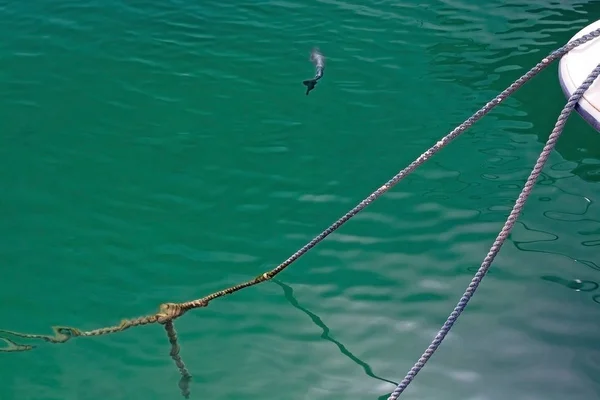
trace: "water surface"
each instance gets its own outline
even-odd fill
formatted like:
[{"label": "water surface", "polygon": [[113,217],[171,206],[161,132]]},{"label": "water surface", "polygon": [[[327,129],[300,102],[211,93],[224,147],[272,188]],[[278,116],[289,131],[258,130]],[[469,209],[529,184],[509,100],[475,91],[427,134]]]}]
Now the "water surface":
[{"label": "water surface", "polygon": [[[0,134],[0,261],[3,269],[0,284],[0,328],[50,334],[50,325],[72,325],[87,330],[154,312],[161,302],[190,300],[254,277],[285,259],[597,16],[600,9],[594,1],[489,1],[483,6],[467,0],[416,2],[319,0],[242,2],[33,0],[0,4],[2,20]],[[421,354],[458,300],[498,233],[565,101],[553,65],[448,147],[271,282],[223,298],[176,321],[184,360],[193,377],[192,399],[385,399]],[[553,399],[587,400],[600,397],[600,288],[600,206],[600,136],[576,115],[572,118],[511,236],[472,302],[440,349],[401,398],[461,400]],[[162,327],[148,326],[105,337],[77,339],[63,345],[40,344],[34,351],[0,356],[1,400],[179,399],[178,377]],[[327,58],[325,77],[308,97],[301,82],[315,73],[308,59],[311,47],[319,46]]]}]

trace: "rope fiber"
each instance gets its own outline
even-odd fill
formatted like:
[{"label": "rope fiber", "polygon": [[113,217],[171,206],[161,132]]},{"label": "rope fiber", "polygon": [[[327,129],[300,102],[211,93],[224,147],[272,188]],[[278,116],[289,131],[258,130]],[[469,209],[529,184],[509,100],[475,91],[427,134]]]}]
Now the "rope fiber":
[{"label": "rope fiber", "polygon": [[563,131],[564,125],[578,102],[600,73],[600,63],[583,83],[571,96],[560,114],[552,132],[510,213],[508,218],[489,251],[465,292],[452,312],[429,346],[388,398],[388,400],[396,400],[407,387],[432,356],[446,336],[471,299],[511,231],[529,196],[544,166]]},{"label": "rope fiber", "polygon": [[[170,354],[181,374],[179,386],[183,396],[187,398],[190,392],[188,387],[191,377],[179,354],[180,349],[173,322],[190,310],[207,306],[213,300],[272,279],[307,252],[403,179],[471,126],[553,62],[574,48],[595,38],[600,36],[600,28],[569,43],[550,54],[498,95],[374,192],[275,268],[258,276],[251,280],[219,291],[199,299],[181,303],[165,303],[160,305],[157,313],[131,319],[123,319],[120,324],[86,331],[71,327],[59,326],[52,327],[53,335],[30,334],[0,329],[0,334],[28,339],[38,339],[51,343],[64,343],[75,337],[88,337],[105,335],[124,331],[133,327],[158,323],[164,326],[171,346]],[[585,91],[600,73],[600,64],[571,97],[560,115],[559,119],[509,217],[469,286],[441,329],[427,349],[390,396],[387,400],[394,400],[398,398],[434,353],[468,303],[511,230],[545,163],[563,129],[566,120]],[[0,337],[0,341],[5,342],[5,347],[0,348],[0,352],[8,353],[30,351],[36,346],[19,344],[6,337]]]}]

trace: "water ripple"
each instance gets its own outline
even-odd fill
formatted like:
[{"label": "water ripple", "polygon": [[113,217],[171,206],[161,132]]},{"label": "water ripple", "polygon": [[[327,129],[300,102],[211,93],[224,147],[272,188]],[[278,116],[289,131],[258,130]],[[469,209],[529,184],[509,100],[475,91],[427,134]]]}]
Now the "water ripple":
[{"label": "water ripple", "polygon": [[[0,181],[3,186],[0,253],[4,267],[0,287],[3,327],[46,333],[49,325],[65,323],[91,329],[155,311],[160,302],[190,300],[251,278],[281,262],[565,40],[594,16],[595,5],[589,2],[492,0],[484,5],[458,0],[424,3],[376,1],[321,0],[312,5],[284,0],[249,2],[80,2],[61,0],[57,2],[15,2],[0,5],[6,33],[0,48],[0,82],[4,89]],[[384,398],[429,342],[482,261],[525,181],[564,99],[553,74],[542,75],[278,277],[282,280],[236,293],[176,321],[184,360],[194,376],[192,391],[216,399],[238,397],[269,399],[282,395],[314,399],[340,397]],[[575,118],[546,167],[525,210],[476,297],[435,358],[410,389],[418,398],[505,399],[590,399],[598,393],[600,362],[595,346],[600,299],[599,281],[598,135]],[[160,326],[44,348],[14,361],[4,375],[0,398],[171,398],[177,395],[177,372],[168,356],[168,343]],[[314,95],[304,96],[301,80],[314,72],[307,53],[317,44],[326,53],[327,73]]]}]

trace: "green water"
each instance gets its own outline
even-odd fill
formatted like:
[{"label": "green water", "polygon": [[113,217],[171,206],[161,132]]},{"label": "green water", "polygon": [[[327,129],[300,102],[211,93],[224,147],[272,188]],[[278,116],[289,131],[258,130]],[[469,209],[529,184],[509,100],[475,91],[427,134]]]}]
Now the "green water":
[{"label": "green water", "polygon": [[[584,26],[598,18],[600,6],[592,1],[489,1],[484,4],[466,0],[416,1],[165,1],[32,0],[1,2],[0,188],[0,328],[46,334],[52,325],[68,325],[90,330],[154,312],[161,302],[191,300],[256,276],[284,260]],[[192,374],[191,399],[385,399],[410,368],[442,325],[491,245],[564,104],[555,64],[401,183],[269,283],[242,291],[187,314],[176,322],[184,361]],[[512,234],[471,303],[443,345],[401,398],[423,400],[600,399],[600,256],[600,135],[574,114]],[[31,352],[0,354],[0,400],[180,399],[177,370],[170,358],[168,341],[161,326],[146,326],[103,337],[76,339],[62,345],[24,341],[39,346]],[[306,97],[301,82],[315,73],[307,55],[317,45],[328,59],[324,80]]]}]

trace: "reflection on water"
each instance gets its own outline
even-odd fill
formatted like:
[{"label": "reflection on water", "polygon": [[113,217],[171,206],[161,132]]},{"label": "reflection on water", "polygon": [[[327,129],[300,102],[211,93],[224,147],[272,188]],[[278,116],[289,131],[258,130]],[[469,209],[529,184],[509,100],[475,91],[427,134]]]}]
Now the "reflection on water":
[{"label": "reflection on water", "polygon": [[[193,298],[256,275],[262,263],[274,263],[286,257],[493,97],[599,13],[600,2],[545,0],[440,1],[431,3],[322,0],[313,7],[297,1],[258,2],[249,7],[217,2],[118,2],[110,6],[102,2],[44,2],[34,1],[7,5],[5,44],[0,49],[8,67],[0,77],[8,90],[1,110],[8,140],[0,149],[8,168],[0,169],[3,207],[1,254],[4,268],[0,286],[0,303],[8,304],[1,317],[16,328],[44,329],[55,322],[91,326],[138,314],[165,300]],[[565,101],[557,81],[555,63],[306,257],[307,265],[290,267],[285,276],[302,282],[311,291],[300,306],[288,285],[244,291],[202,312],[200,325],[181,320],[181,332],[186,338],[186,363],[195,368],[206,398],[269,399],[289,393],[313,400],[335,397],[366,398],[378,396],[403,375],[430,341],[476,270],[514,203]],[[600,136],[574,115],[481,292],[425,373],[410,388],[418,399],[591,399],[600,366],[593,352],[598,331],[600,219],[597,206]],[[152,330],[141,330],[50,349],[34,363],[20,356],[3,375],[0,399],[74,398],[79,385],[93,392],[92,398],[170,398],[176,388],[153,384],[176,372],[163,352],[164,336]],[[297,82],[310,66],[305,51],[316,43],[325,46],[331,69],[317,97],[305,97]],[[68,34],[60,20],[86,29]],[[586,371],[578,371],[572,363],[585,358]]]},{"label": "reflection on water", "polygon": [[[562,278],[555,276],[542,276],[541,279],[549,282],[556,283],[570,289],[580,292],[592,292],[596,291],[600,286],[597,282],[589,281],[590,280],[571,279],[571,280]],[[600,293],[592,296],[591,299],[593,302],[600,304]]]},{"label": "reflection on water", "polygon": [[[381,381],[396,385],[399,383],[375,375],[370,366],[365,362],[354,355],[341,343],[330,336],[330,328],[324,323],[320,317],[301,305],[297,300],[294,295],[293,289],[280,281],[275,279],[273,282],[282,288],[285,296],[288,301],[293,307],[298,309],[310,317],[313,322],[322,329],[321,339],[322,338],[335,344],[339,349],[342,354],[346,356],[358,365],[362,367],[366,374],[371,377]],[[385,399],[385,396],[380,397]]]},{"label": "reflection on water", "polygon": [[[583,27],[595,21],[600,10],[600,2],[588,1],[578,1],[565,3],[549,2],[545,5],[507,4],[497,5],[492,8],[502,22],[491,27],[467,14],[457,16],[456,7],[461,7],[453,1],[444,1],[448,4],[438,12],[436,29],[440,35],[452,32],[452,38],[426,48],[435,61],[435,69],[431,69],[431,77],[440,81],[458,82],[462,87],[471,87],[476,94],[469,100],[473,104],[483,104],[538,62],[542,56],[565,44],[573,35],[573,25]],[[532,116],[546,115],[546,119],[536,118],[535,133],[540,144],[545,142],[566,99],[559,86],[555,64],[530,82],[506,102],[499,113],[509,112],[513,123],[523,125],[512,129],[521,129],[527,135],[531,134]],[[570,161],[570,173],[587,182],[600,182],[600,134],[594,130],[578,115],[574,114],[568,121],[568,134],[563,136],[556,146],[556,151],[566,160]],[[542,97],[533,95],[541,92],[542,87],[546,95]],[[479,33],[475,36],[471,34],[475,25]]]},{"label": "reflection on water", "polygon": [[589,292],[594,291],[600,287],[598,283],[590,281],[584,281],[577,279],[569,280],[554,276],[542,276],[541,279],[551,282],[559,284],[573,290],[578,291]]}]

